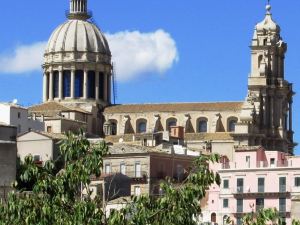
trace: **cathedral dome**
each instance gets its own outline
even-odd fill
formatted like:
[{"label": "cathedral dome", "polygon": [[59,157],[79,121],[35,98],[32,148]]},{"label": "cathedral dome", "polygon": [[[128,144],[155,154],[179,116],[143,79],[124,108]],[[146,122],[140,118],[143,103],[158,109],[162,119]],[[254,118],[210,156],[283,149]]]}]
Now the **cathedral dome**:
[{"label": "cathedral dome", "polygon": [[105,37],[98,27],[94,24],[89,21],[85,20],[75,19],[70,19],[55,29],[50,38],[45,52],[46,53],[76,52],[101,53],[105,55],[111,55],[108,43]]}]

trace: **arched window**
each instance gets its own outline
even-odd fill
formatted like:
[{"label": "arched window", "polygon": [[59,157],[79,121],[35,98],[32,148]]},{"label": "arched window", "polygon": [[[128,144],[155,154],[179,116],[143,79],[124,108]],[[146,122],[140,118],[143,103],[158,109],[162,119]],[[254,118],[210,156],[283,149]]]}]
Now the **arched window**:
[{"label": "arched window", "polygon": [[75,75],[75,98],[78,98],[83,97],[83,71],[81,70],[76,70]]},{"label": "arched window", "polygon": [[212,223],[216,223],[216,213],[212,213],[211,216],[211,221]]},{"label": "arched window", "polygon": [[174,126],[177,126],[177,119],[175,118],[169,118],[166,123],[166,127],[169,132],[170,130],[170,128]]},{"label": "arched window", "polygon": [[54,71],[53,74],[53,96],[54,98],[58,98],[59,96],[59,73],[58,71]]},{"label": "arched window", "polygon": [[139,119],[137,122],[137,133],[146,133],[147,129],[147,120],[143,119]]},{"label": "arched window", "polygon": [[228,224],[227,221],[229,217],[226,215],[224,216],[223,217],[223,225],[227,225]]},{"label": "arched window", "polygon": [[235,127],[238,120],[237,118],[229,118],[228,121],[228,132],[235,132]]},{"label": "arched window", "polygon": [[88,98],[93,99],[95,99],[95,72],[93,71],[89,71],[88,74]]},{"label": "arched window", "polygon": [[117,121],[114,120],[110,120],[111,124],[112,132],[111,131],[112,135],[117,135]]},{"label": "arched window", "polygon": [[199,119],[198,120],[197,131],[200,133],[207,133],[207,119],[205,118],[201,118]]},{"label": "arched window", "polygon": [[261,54],[258,58],[258,68],[260,68],[263,58],[263,56]]},{"label": "arched window", "polygon": [[71,71],[67,70],[65,71],[63,71],[63,97],[70,97],[71,92],[70,88],[71,90]]}]

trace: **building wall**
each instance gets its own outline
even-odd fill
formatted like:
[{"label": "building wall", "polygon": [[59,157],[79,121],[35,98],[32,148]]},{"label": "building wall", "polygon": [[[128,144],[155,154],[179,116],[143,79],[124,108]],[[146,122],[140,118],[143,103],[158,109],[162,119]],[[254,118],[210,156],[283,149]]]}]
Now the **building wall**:
[{"label": "building wall", "polygon": [[12,127],[0,126],[0,187],[3,186],[11,186],[12,182],[15,181],[16,175],[16,165],[17,153],[16,138],[16,134],[17,132],[15,127]]},{"label": "building wall", "polygon": [[32,119],[28,118],[28,110],[24,108],[17,106],[6,104],[1,104],[0,102],[0,122],[6,123],[8,125],[12,125],[17,127],[17,130],[18,134],[24,133],[30,130],[44,131],[44,125],[42,121]]},{"label": "building wall", "polygon": [[79,121],[77,121],[61,118],[63,119],[47,119],[45,122],[45,131],[47,132],[48,127],[51,127],[51,133],[62,133],[70,131],[74,132],[78,132],[80,128],[84,130],[82,131],[86,131],[87,127],[87,124]]},{"label": "building wall", "polygon": [[[256,198],[264,198],[264,208],[272,208],[276,207],[279,211],[279,198],[286,198],[286,221],[288,225],[291,224],[291,213],[296,210],[298,206],[296,202],[292,204],[292,199],[300,195],[300,184],[296,185],[295,178],[300,178],[300,157],[289,157],[284,153],[276,151],[263,151],[263,149],[259,149],[256,151],[237,151],[234,162],[211,165],[211,169],[215,170],[220,174],[222,181],[221,187],[214,185],[210,188],[208,200],[204,212],[204,222],[210,222],[211,213],[216,213],[217,217],[217,223],[222,223],[223,219],[223,216],[227,215],[235,220],[237,217],[237,199],[243,199],[243,213],[250,213],[256,210]],[[279,183],[280,177],[286,177],[286,189],[284,192],[280,192]],[[258,178],[264,178],[264,192],[259,192],[258,187]],[[238,193],[242,190],[237,188],[237,178],[242,178],[244,183],[242,193]],[[223,200],[228,198],[229,204],[228,208],[223,208]],[[229,188],[224,188],[224,180],[229,180]],[[275,163],[270,163],[273,157]]]},{"label": "building wall", "polygon": [[30,132],[22,136],[18,137],[17,142],[18,151],[18,155],[22,161],[23,161],[26,156],[30,154],[33,156],[35,155],[39,155],[41,157],[41,161],[46,161],[52,159],[55,157],[54,152],[55,146],[54,142],[51,138],[32,132]]},{"label": "building wall", "polygon": [[[146,174],[147,179],[146,182],[138,182],[132,183],[131,188],[131,194],[134,195],[134,188],[135,186],[139,186],[141,190],[141,194],[145,194],[149,193],[150,190],[149,183],[150,160],[148,155],[137,155],[129,156],[123,155],[125,156],[117,156],[109,157],[104,159],[104,163],[103,165],[109,164],[111,167],[111,173],[121,173],[120,167],[121,163],[125,163],[126,169],[125,175],[129,177],[134,178],[135,176],[135,163],[140,162],[142,175]],[[103,173],[105,173],[105,170],[103,170]]]},{"label": "building wall", "polygon": [[0,104],[0,122],[4,123],[8,125],[10,124],[10,106],[4,104]]},{"label": "building wall", "polygon": [[0,186],[11,186],[12,182],[14,182],[16,177],[16,154],[17,150],[16,143],[1,143],[1,139],[0,142]]}]

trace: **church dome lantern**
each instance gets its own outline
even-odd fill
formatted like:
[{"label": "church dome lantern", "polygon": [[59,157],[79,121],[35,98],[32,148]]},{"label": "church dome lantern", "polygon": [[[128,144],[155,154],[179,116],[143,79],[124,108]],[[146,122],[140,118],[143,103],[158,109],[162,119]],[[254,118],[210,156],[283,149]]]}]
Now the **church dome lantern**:
[{"label": "church dome lantern", "polygon": [[70,9],[67,16],[68,20],[56,28],[52,34],[45,49],[43,69],[44,69],[44,87],[43,102],[53,101],[77,103],[96,102],[104,106],[110,104],[111,80],[111,72],[112,68],[111,61],[111,54],[109,45],[104,35],[97,25],[90,20],[91,14],[88,10],[88,0],[70,0]]}]

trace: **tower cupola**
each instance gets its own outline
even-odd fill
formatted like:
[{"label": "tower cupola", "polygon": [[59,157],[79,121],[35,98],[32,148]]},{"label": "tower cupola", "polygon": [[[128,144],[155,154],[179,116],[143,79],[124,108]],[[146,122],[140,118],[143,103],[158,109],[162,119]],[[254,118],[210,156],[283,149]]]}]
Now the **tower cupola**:
[{"label": "tower cupola", "polygon": [[87,0],[70,0],[70,9],[68,17],[70,19],[79,19],[86,20],[90,18],[92,16],[88,13],[87,6]]}]

